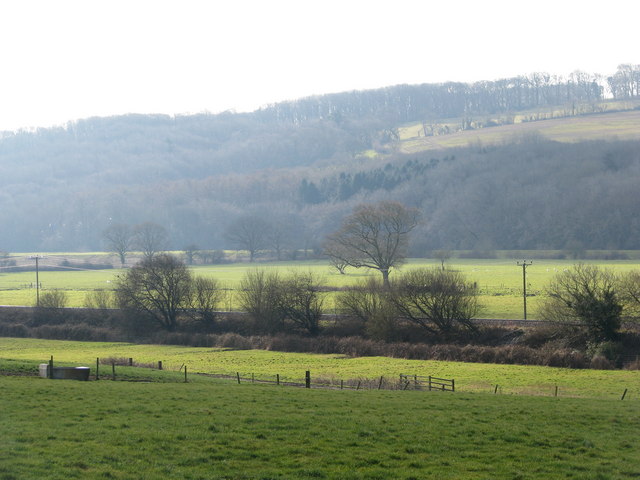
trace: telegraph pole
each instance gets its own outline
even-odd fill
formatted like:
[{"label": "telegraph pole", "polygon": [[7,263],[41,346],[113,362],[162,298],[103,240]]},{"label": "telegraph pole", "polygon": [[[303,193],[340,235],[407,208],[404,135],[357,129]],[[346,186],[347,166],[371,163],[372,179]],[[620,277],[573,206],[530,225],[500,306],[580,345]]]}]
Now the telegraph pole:
[{"label": "telegraph pole", "polygon": [[35,259],[36,265],[36,306],[38,307],[40,306],[39,299],[39,258],[43,258],[41,256],[37,255],[31,257],[29,258]]},{"label": "telegraph pole", "polygon": [[523,261],[521,262],[517,262],[517,265],[522,267],[523,273],[523,296],[524,316],[524,320],[528,319],[527,318],[527,306],[526,299],[527,301],[526,282],[526,268],[532,264],[532,261],[526,262],[528,261]]}]

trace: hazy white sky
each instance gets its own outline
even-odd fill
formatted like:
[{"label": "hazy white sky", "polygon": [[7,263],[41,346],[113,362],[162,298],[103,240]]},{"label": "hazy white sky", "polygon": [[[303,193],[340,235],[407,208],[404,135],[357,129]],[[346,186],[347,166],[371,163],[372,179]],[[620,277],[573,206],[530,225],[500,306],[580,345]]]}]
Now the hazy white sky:
[{"label": "hazy white sky", "polygon": [[637,34],[640,3],[635,0],[586,1],[582,0],[247,0],[124,0],[14,0],[0,3],[0,130],[59,124],[80,118],[130,113],[184,113],[252,110],[269,103],[316,94],[387,86],[402,83],[488,80],[540,71],[563,75],[577,69],[611,75],[620,63],[640,63]]}]

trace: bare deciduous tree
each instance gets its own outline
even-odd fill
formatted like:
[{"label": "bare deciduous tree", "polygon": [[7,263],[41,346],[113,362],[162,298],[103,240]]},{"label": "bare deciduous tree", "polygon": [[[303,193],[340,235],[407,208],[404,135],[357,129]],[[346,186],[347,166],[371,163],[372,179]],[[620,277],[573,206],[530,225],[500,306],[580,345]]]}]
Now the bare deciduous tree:
[{"label": "bare deciduous tree", "polygon": [[151,258],[160,252],[164,251],[168,246],[168,231],[162,226],[152,222],[145,222],[135,227],[134,232],[134,244],[143,254],[144,258]]},{"label": "bare deciduous tree", "polygon": [[382,274],[384,286],[389,287],[389,271],[403,264],[408,250],[408,235],[418,223],[418,209],[408,208],[397,202],[381,202],[373,205],[361,205],[355,208],[354,212],[345,218],[340,229],[336,232],[328,236],[326,253],[330,256],[337,251],[345,257],[341,259],[356,268],[365,267],[378,270]]},{"label": "bare deciduous tree", "polygon": [[194,244],[190,244],[186,246],[185,246],[183,250],[185,255],[186,260],[188,265],[193,265],[194,261],[194,259],[198,254],[199,250],[200,250],[198,246]]},{"label": "bare deciduous tree", "polygon": [[146,313],[163,328],[170,331],[175,330],[178,320],[178,315],[190,301],[192,277],[185,264],[173,256],[165,254],[159,254],[144,259],[125,273],[117,278],[115,292],[118,303],[121,308]]},{"label": "bare deciduous tree", "polygon": [[322,279],[311,272],[293,272],[280,282],[278,294],[278,304],[284,317],[305,330],[312,335],[316,335],[320,329],[320,321],[323,311],[323,298],[321,294]]},{"label": "bare deciduous tree", "polygon": [[445,270],[445,262],[451,258],[452,254],[450,250],[442,249],[433,252],[434,258],[438,259],[440,261],[442,270]]},{"label": "bare deciduous tree", "polygon": [[342,275],[346,274],[346,269],[350,264],[348,259],[350,258],[350,251],[342,245],[331,238],[328,238],[324,244],[324,254],[329,257],[331,266],[337,270]]},{"label": "bare deciduous tree", "polygon": [[254,261],[257,254],[269,246],[269,233],[271,230],[271,225],[261,217],[254,215],[248,215],[239,218],[234,222],[229,225],[225,235],[227,239],[240,249],[249,251],[250,262]]},{"label": "bare deciduous tree", "polygon": [[217,281],[212,278],[197,276],[192,279],[190,298],[190,311],[195,314],[209,327],[213,326],[215,320],[218,307],[223,297],[223,291]]},{"label": "bare deciduous tree", "polygon": [[105,241],[107,249],[112,252],[116,253],[119,257],[122,266],[124,266],[126,262],[126,257],[133,245],[134,237],[134,231],[129,225],[123,224],[114,224],[103,231],[103,237]]},{"label": "bare deciduous tree", "polygon": [[242,309],[249,314],[257,330],[266,333],[273,333],[282,330],[284,319],[279,303],[279,297],[280,279],[277,271],[268,271],[260,269],[248,271],[241,281],[238,295]]}]

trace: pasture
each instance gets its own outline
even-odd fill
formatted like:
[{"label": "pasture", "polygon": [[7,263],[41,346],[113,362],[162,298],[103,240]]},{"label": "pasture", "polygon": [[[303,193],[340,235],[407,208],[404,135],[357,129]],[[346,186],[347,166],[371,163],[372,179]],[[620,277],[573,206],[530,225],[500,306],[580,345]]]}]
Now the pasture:
[{"label": "pasture", "polygon": [[[476,283],[479,289],[481,304],[485,307],[479,316],[486,318],[520,319],[523,315],[522,282],[522,269],[516,265],[516,259],[494,259],[486,260],[454,258],[446,262],[446,267],[462,271],[469,280]],[[242,263],[191,267],[195,274],[216,278],[227,291],[221,309],[226,310],[238,310],[235,292],[245,272],[250,269],[258,268],[277,269],[284,274],[295,269],[314,272],[323,277],[328,286],[341,287],[351,285],[370,276],[380,275],[375,271],[349,268],[346,275],[342,275],[331,269],[326,261],[299,261],[295,262],[258,262],[254,264]],[[86,292],[112,288],[117,275],[122,274],[121,269],[95,270],[72,269],[64,271],[40,271],[39,278],[42,291],[57,289],[67,292],[70,307],[83,307]],[[532,266],[527,268],[528,318],[536,319],[536,308],[540,303],[545,288],[557,273],[574,265],[576,260],[535,260]],[[0,305],[34,305],[36,297],[35,286],[35,272],[7,272],[0,269]],[[620,272],[640,268],[640,261],[636,260],[585,261]],[[412,259],[402,269],[406,270],[414,268],[440,266],[438,260]],[[333,293],[329,293],[326,304],[328,314],[333,312]]]},{"label": "pasture", "polygon": [[382,357],[352,357],[344,355],[324,355],[254,350],[236,350],[174,346],[143,345],[122,343],[83,342],[31,339],[0,338],[0,358],[31,363],[34,369],[38,363],[47,362],[52,354],[56,364],[94,366],[97,358],[133,358],[136,363],[155,364],[160,360],[167,371],[178,371],[185,364],[192,373],[235,375],[238,371],[241,376],[273,381],[278,374],[283,381],[303,382],[306,370],[310,370],[313,382],[319,379],[330,380],[379,379],[382,375],[389,383],[397,382],[400,374],[432,376],[455,379],[457,390],[464,393],[494,392],[496,384],[500,394],[554,396],[556,386],[560,397],[600,398],[607,400],[619,399],[627,388],[627,399],[640,400],[640,371],[620,370],[611,371],[582,369],[578,370],[535,366],[508,365],[416,360]]},{"label": "pasture", "polygon": [[[460,131],[449,134],[424,137],[422,131],[422,124],[416,124],[408,125],[399,129],[402,151],[412,153],[420,151],[462,147],[476,144],[481,145],[501,144],[509,141],[518,136],[538,134],[550,140],[561,142],[574,142],[598,139],[635,139],[639,138],[640,113],[637,109],[607,113],[601,113],[572,117],[554,118],[523,123],[517,123],[473,130]],[[616,108],[632,108],[636,105],[623,106]],[[553,115],[553,111],[546,114]],[[530,112],[534,115],[539,112]]]},{"label": "pasture", "polygon": [[[621,381],[638,384],[638,372],[585,372],[583,382],[602,389],[583,398],[483,393],[464,382],[455,393],[447,392],[307,389],[236,382],[192,375],[186,384],[178,372],[157,371],[154,382],[145,369],[123,368],[134,382],[100,380],[96,382],[55,381],[34,377],[0,376],[0,479],[87,479],[157,479],[293,479],[316,478],[339,479],[546,479],[551,478],[606,479],[637,478],[640,474],[640,450],[636,449],[639,393],[636,388],[624,401],[606,391],[613,385],[604,383],[618,374],[633,375]],[[33,368],[51,354],[61,363],[85,362],[99,355],[121,355],[155,359],[162,356],[169,365],[184,361],[214,370],[244,368],[287,371],[296,376],[299,369],[346,368],[344,375],[371,375],[397,368],[448,373],[461,380],[468,374],[465,364],[438,365],[434,362],[418,362],[393,366],[380,359],[355,359],[308,355],[254,356],[257,352],[226,352],[217,350],[133,345],[0,339],[0,371]],[[555,375],[577,378],[580,372],[544,369],[508,366],[502,370],[500,381],[506,385],[518,378],[530,382],[555,382]],[[476,371],[485,370],[495,376],[499,366],[475,365]]]}]

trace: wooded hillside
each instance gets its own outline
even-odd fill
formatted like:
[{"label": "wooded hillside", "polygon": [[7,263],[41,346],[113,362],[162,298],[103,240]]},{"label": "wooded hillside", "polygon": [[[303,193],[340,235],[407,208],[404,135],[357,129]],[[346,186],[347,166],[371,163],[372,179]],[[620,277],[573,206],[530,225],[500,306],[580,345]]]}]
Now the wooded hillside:
[{"label": "wooded hillside", "polygon": [[[519,125],[513,124],[514,136],[492,144],[470,140],[450,148],[400,150],[400,128],[415,122],[425,135],[446,135],[433,127],[456,124],[461,131],[490,131],[497,117],[508,120],[524,109],[563,111],[569,123],[575,114],[603,112],[603,82],[597,76],[577,73],[567,80],[543,74],[491,82],[405,86],[314,97],[270,106],[252,113],[184,116],[142,115],[87,119],[58,128],[3,134],[0,139],[0,251],[102,250],[102,233],[109,225],[154,222],[167,227],[174,250],[194,243],[201,248],[232,248],[224,234],[229,224],[246,215],[259,215],[286,237],[290,249],[316,246],[357,203],[386,199],[397,200],[422,210],[424,221],[413,238],[413,255],[423,255],[436,248],[492,249],[541,248],[640,248],[640,224],[638,182],[640,175],[640,140],[584,140],[570,144],[552,141],[530,129],[535,122],[527,123],[528,134],[517,135]],[[616,99],[636,99],[640,75],[638,66],[622,66],[607,82]]]}]

